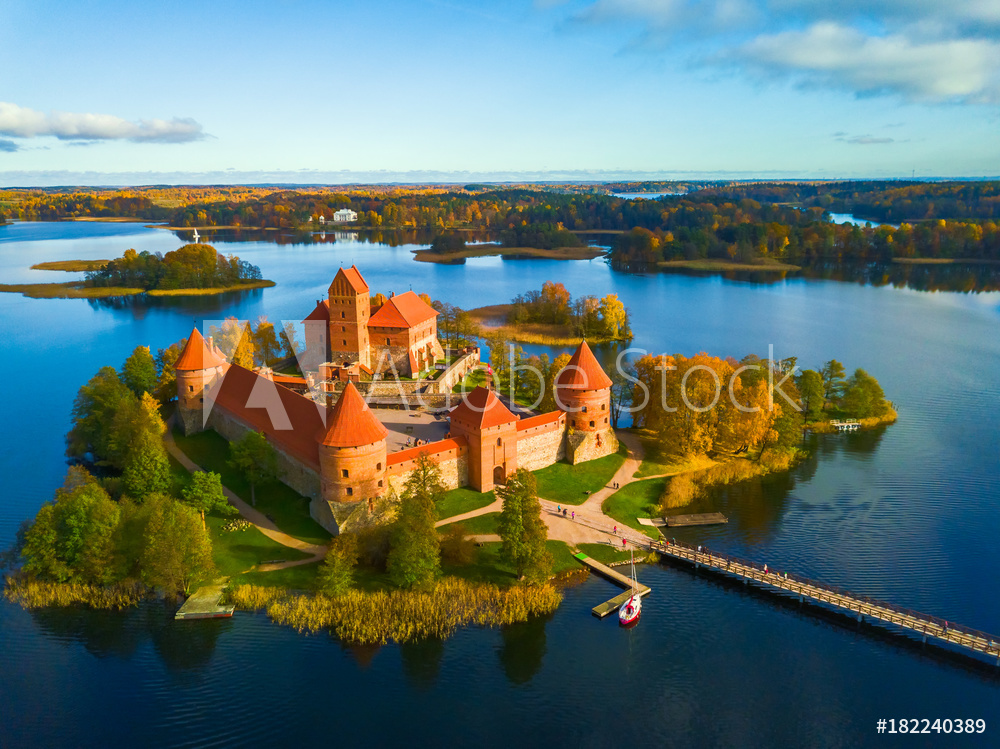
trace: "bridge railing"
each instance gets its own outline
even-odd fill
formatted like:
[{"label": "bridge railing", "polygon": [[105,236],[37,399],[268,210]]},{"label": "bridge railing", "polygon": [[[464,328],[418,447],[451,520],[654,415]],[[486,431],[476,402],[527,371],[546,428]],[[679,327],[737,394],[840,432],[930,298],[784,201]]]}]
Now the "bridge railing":
[{"label": "bridge railing", "polygon": [[[778,582],[794,582],[801,586],[807,586],[866,606],[889,611],[902,617],[919,620],[923,625],[922,629],[909,623],[897,622],[913,630],[927,632],[929,627],[941,630],[943,634],[964,636],[970,639],[970,647],[1000,654],[1000,637],[938,617],[930,615],[867,596],[859,596],[845,589],[788,572],[779,572],[764,564],[725,554],[710,551],[703,544],[700,551],[693,545],[673,540],[658,542],[650,539],[648,544],[651,549],[671,554],[671,548],[680,548],[689,552],[684,556],[734,574],[744,574],[739,570],[731,569],[734,564],[757,571],[768,583],[773,575],[774,585]],[[982,646],[973,641],[977,638],[987,644]]]}]

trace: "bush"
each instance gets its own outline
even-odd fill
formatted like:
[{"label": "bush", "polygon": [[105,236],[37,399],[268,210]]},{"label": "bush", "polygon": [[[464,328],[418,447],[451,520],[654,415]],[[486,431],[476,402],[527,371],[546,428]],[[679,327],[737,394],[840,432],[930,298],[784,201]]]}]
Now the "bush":
[{"label": "bush", "polygon": [[466,538],[466,526],[461,523],[455,523],[447,526],[441,539],[440,547],[442,560],[453,565],[467,565],[473,561],[475,554],[475,545],[472,540]]}]

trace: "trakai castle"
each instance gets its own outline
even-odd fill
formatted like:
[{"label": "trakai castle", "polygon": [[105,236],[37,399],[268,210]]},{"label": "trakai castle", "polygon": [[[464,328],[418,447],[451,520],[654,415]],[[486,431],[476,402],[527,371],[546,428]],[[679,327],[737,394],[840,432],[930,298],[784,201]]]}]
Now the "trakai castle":
[{"label": "trakai castle", "polygon": [[282,481],[309,499],[312,517],[331,532],[377,521],[397,498],[420,453],[438,464],[447,489],[468,486],[482,492],[489,491],[520,467],[534,471],[564,459],[575,464],[614,453],[619,447],[610,424],[610,381],[584,341],[556,379],[557,411],[529,416],[512,413],[492,389],[480,387],[466,394],[450,396],[458,403],[445,411],[450,429],[443,439],[388,452],[389,432],[359,391],[392,371],[409,378],[433,367],[445,355],[437,336],[437,312],[413,292],[387,297],[373,297],[358,268],[340,269],[329,288],[329,294],[306,319],[306,350],[298,359],[309,377],[333,375],[339,387],[325,387],[315,400],[282,384],[287,380],[264,369],[253,371],[229,362],[213,341],[194,330],[176,363],[179,413],[186,434],[210,428],[232,442],[250,430],[262,432],[277,451]]}]

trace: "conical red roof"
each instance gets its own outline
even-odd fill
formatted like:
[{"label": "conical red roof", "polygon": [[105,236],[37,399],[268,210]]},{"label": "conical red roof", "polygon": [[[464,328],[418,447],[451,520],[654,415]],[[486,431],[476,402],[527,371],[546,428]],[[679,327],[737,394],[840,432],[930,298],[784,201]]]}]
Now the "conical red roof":
[{"label": "conical red roof", "polygon": [[326,429],[320,440],[321,444],[334,447],[355,447],[372,444],[386,438],[388,432],[370,410],[353,383],[349,382],[328,417]]},{"label": "conical red roof", "polygon": [[612,382],[596,359],[588,345],[584,339],[579,346],[567,365],[558,376],[556,382],[557,386],[574,389],[598,390],[611,387]]},{"label": "conical red roof", "polygon": [[479,386],[464,397],[462,401],[451,413],[450,417],[452,421],[459,421],[464,425],[485,428],[496,426],[506,423],[517,421],[517,417],[507,409],[492,390]]},{"label": "conical red roof", "polygon": [[178,371],[188,371],[210,369],[225,364],[225,358],[209,348],[208,344],[196,327],[195,327],[174,367]]}]

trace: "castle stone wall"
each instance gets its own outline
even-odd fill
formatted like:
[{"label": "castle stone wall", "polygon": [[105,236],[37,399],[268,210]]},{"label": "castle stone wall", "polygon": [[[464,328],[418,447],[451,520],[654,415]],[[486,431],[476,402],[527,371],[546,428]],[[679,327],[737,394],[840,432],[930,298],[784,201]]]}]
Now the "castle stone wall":
[{"label": "castle stone wall", "polygon": [[618,450],[618,441],[612,429],[608,429],[601,431],[586,431],[574,430],[568,434],[566,441],[566,456],[570,463],[574,465],[613,454]]},{"label": "castle stone wall", "polygon": [[566,453],[565,434],[565,417],[561,414],[558,420],[541,420],[540,424],[532,425],[531,421],[539,421],[538,416],[523,420],[518,425],[517,440],[518,438],[517,450],[518,468],[524,468],[530,471],[535,471],[553,464],[565,458]]},{"label": "castle stone wall", "polygon": [[[320,495],[321,485],[318,469],[310,466],[295,457],[290,455],[272,442],[278,458],[280,480],[298,493],[308,498],[314,498]],[[220,406],[216,405],[212,409],[207,426],[215,431],[230,442],[236,441],[248,432],[253,430]]]}]

